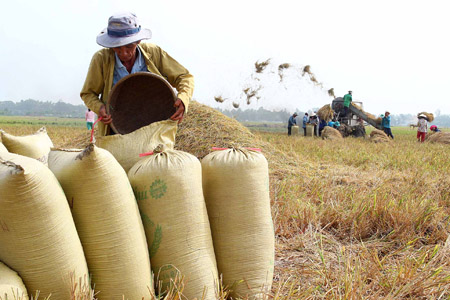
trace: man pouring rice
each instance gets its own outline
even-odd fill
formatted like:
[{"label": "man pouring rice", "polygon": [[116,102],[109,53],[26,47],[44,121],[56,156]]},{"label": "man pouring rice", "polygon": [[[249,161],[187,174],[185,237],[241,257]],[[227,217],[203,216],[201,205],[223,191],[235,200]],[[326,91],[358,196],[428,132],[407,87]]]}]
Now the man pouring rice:
[{"label": "man pouring rice", "polygon": [[169,118],[176,121],[181,121],[186,111],[194,90],[194,77],[179,63],[158,46],[150,43],[139,43],[145,39],[150,39],[152,34],[149,29],[142,28],[135,14],[129,13],[124,13],[111,16],[108,22],[108,26],[97,37],[97,43],[105,48],[95,53],[91,61],[84,85],[80,94],[87,107],[96,113],[103,122],[98,124],[100,136],[109,134],[109,125],[112,121],[111,116],[106,113],[106,104],[112,88],[122,77],[139,72],[148,72],[165,77],[168,81],[178,92],[174,106],[177,111]]}]

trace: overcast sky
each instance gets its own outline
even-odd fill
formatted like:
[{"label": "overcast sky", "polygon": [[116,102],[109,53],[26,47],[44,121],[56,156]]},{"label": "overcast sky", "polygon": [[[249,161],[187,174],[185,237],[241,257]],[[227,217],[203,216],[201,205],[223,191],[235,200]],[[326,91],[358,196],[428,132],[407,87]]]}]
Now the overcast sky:
[{"label": "overcast sky", "polygon": [[[326,90],[333,87],[337,96],[342,96],[351,88],[355,99],[363,101],[366,110],[376,114],[389,110],[394,114],[441,110],[442,114],[450,114],[450,97],[448,91],[450,79],[449,1],[393,1],[280,0],[274,1],[232,0],[226,1],[186,0],[158,1],[148,0],[108,1],[104,0],[50,1],[15,0],[2,2],[2,16],[0,20],[0,66],[0,101],[10,100],[17,101],[30,98],[45,101],[61,100],[75,104],[82,104],[79,94],[92,56],[100,47],[95,42],[97,34],[106,27],[108,17],[116,12],[131,11],[136,13],[143,27],[150,28],[154,34],[151,42],[159,45],[194,74],[196,82],[194,98],[200,102],[215,106],[214,96],[221,95],[228,99],[221,107],[230,108],[233,101],[240,103],[242,108],[251,107],[281,108],[306,110],[332,102]],[[262,85],[261,98],[248,106],[244,103],[242,89],[256,84]],[[272,63],[257,83],[251,76],[254,71],[254,61],[272,58]],[[318,87],[297,72],[305,65],[309,65],[323,88]],[[292,67],[281,83],[276,68],[281,63],[290,63]]]}]

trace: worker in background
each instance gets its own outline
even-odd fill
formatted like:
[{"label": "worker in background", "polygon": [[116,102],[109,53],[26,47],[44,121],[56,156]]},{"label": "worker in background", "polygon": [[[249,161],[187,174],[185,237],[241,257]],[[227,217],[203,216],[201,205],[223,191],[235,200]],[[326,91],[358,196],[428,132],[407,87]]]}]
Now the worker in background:
[{"label": "worker in background", "polygon": [[440,128],[439,130],[438,127],[436,125],[432,125],[431,127],[430,125],[430,130],[434,132],[441,132]]},{"label": "worker in background", "polygon": [[95,113],[89,109],[88,110],[85,114],[85,118],[87,127],[88,130],[92,130],[93,125],[95,120]]},{"label": "worker in background", "polygon": [[339,121],[332,120],[330,121],[329,121],[327,125],[333,128],[337,129],[340,125]]},{"label": "worker in background", "polygon": [[426,136],[427,128],[427,118],[424,114],[420,114],[418,117],[418,125],[417,138],[418,142],[424,142]]},{"label": "worker in background", "polygon": [[319,119],[319,135],[320,137],[323,130],[328,124],[325,120]]},{"label": "worker in background", "polygon": [[393,140],[394,138],[394,137],[391,130],[390,125],[391,118],[390,117],[390,112],[386,111],[384,116],[382,119],[382,124],[383,130],[386,134],[387,136],[392,138]]},{"label": "worker in background", "polygon": [[109,125],[112,121],[111,115],[107,114],[105,106],[113,86],[122,78],[130,74],[141,72],[149,72],[164,77],[178,92],[174,106],[176,110],[170,119],[176,121],[181,121],[186,111],[194,89],[194,77],[179,63],[157,45],[148,43],[141,43],[142,40],[151,38],[152,34],[149,29],[142,28],[135,14],[131,13],[123,13],[109,17],[107,28],[101,31],[96,40],[99,45],[105,47],[94,54],[89,67],[85,82],[80,94],[87,107],[96,113],[101,119],[98,131],[101,136],[111,134]]},{"label": "worker in background", "polygon": [[352,91],[348,91],[348,94],[345,94],[343,98],[344,102],[343,101],[344,111],[344,117],[346,117],[348,116],[350,103],[352,102]]},{"label": "worker in background", "polygon": [[309,121],[309,117],[308,113],[305,113],[303,119],[302,125],[304,132],[304,136],[306,136],[306,125]]},{"label": "worker in background", "polygon": [[313,112],[309,118],[309,123],[313,125],[314,125],[314,135],[317,136],[318,136],[318,129],[319,121],[317,116],[315,112],[314,113]]},{"label": "worker in background", "polygon": [[291,132],[292,126],[296,125],[296,121],[297,113],[295,113],[291,116],[290,117],[288,121],[288,136],[292,135],[291,134]]}]

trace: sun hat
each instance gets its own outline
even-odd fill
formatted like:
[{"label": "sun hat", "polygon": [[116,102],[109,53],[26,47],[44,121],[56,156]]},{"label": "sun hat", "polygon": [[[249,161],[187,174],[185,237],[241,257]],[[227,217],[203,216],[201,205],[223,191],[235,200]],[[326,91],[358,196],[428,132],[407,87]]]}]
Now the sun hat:
[{"label": "sun hat", "polygon": [[430,128],[430,130],[434,130],[438,127],[436,125],[432,125]]},{"label": "sun hat", "polygon": [[104,47],[109,48],[113,48],[122,46],[145,39],[150,39],[152,35],[151,30],[142,28],[135,14],[131,13],[122,13],[111,16],[108,21],[108,27],[102,30],[98,36],[96,40],[98,44]]}]

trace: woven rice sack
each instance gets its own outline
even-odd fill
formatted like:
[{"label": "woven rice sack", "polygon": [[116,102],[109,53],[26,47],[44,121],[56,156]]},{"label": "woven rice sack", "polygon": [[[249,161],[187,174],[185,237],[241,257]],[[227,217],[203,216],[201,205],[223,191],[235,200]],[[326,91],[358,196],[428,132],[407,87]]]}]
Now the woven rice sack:
[{"label": "woven rice sack", "polygon": [[40,161],[45,164],[47,164],[48,154],[53,146],[52,142],[48,135],[45,127],[43,127],[34,134],[25,136],[14,136],[2,131],[1,134],[2,142],[9,152],[18,154],[39,160]]},{"label": "woven rice sack", "polygon": [[152,268],[156,278],[163,281],[163,288],[167,287],[171,279],[175,278],[178,269],[185,278],[185,285],[183,293],[188,299],[201,298],[206,287],[205,299],[215,299],[215,282],[218,277],[209,221],[202,191],[201,165],[197,158],[185,152],[173,150],[167,150],[147,157],[134,165],[128,175],[136,196],[143,221],[148,243]]},{"label": "woven rice sack", "polygon": [[7,148],[3,145],[4,144],[0,142],[0,153],[4,152],[8,152]]},{"label": "woven rice sack", "polygon": [[0,159],[0,260],[19,273],[30,294],[39,289],[41,296],[47,297],[51,292],[53,299],[69,300],[71,296],[71,279],[74,275],[77,282],[79,277],[87,279],[88,271],[83,251],[65,195],[57,180],[50,170],[41,163],[33,159],[18,155],[1,153]]},{"label": "woven rice sack", "polygon": [[274,233],[270,205],[268,163],[264,156],[260,152],[242,149],[229,149],[211,153],[202,159],[203,181],[204,193],[211,225],[215,252],[219,274],[223,275],[223,282],[225,286],[233,287],[231,294],[232,298],[241,297],[260,298],[263,291],[270,291],[273,277],[274,259]]},{"label": "woven rice sack", "polygon": [[156,122],[141,128],[131,133],[122,135],[118,134],[107,136],[98,137],[96,143],[98,147],[103,148],[111,152],[126,172],[138,161],[140,160],[139,154],[151,151],[160,144],[164,144],[166,148],[173,149],[177,127],[177,121],[166,120],[164,121]]},{"label": "woven rice sack", "polygon": [[299,135],[299,126],[292,126],[291,133],[293,135]]},{"label": "woven rice sack", "polygon": [[308,124],[306,126],[306,136],[314,136],[314,125]]},{"label": "woven rice sack", "polygon": [[25,300],[29,299],[27,293],[27,291],[24,285],[22,280],[17,273],[9,268],[4,264],[0,261],[0,299],[3,300],[9,299],[12,300]]},{"label": "woven rice sack", "polygon": [[450,132],[431,132],[426,135],[426,137],[425,141],[429,142],[436,143],[450,144]]},{"label": "woven rice sack", "polygon": [[343,138],[341,133],[336,129],[332,127],[328,126],[325,126],[321,134],[322,139],[335,140],[342,140]]},{"label": "woven rice sack", "polygon": [[126,173],[112,155],[107,151],[91,144],[84,150],[54,150],[49,153],[49,167],[57,177],[68,199],[77,230],[83,247],[91,276],[91,281],[95,286],[95,290],[101,292],[96,296],[100,300],[113,299],[122,300],[123,294],[128,299],[141,299],[145,296],[150,296],[149,289],[153,290],[147,244],[142,223],[136,201]]}]

